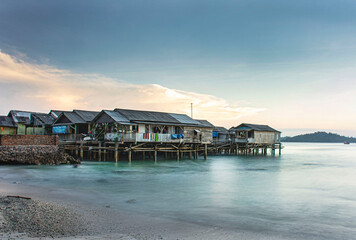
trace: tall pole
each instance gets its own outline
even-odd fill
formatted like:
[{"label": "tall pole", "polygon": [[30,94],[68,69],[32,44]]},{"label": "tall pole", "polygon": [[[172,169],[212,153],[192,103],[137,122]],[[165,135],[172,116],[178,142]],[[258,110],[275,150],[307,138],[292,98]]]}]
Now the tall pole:
[{"label": "tall pole", "polygon": [[193,120],[193,103],[191,103],[191,117]]}]

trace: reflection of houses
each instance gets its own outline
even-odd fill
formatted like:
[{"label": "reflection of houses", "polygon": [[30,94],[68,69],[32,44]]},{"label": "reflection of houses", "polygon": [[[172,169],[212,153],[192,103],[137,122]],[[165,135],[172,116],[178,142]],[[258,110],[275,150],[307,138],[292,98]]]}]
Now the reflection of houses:
[{"label": "reflection of houses", "polygon": [[91,122],[99,112],[88,111],[78,110],[74,110],[73,112],[69,112],[63,111],[54,122],[52,129],[53,134],[60,134],[60,140],[77,140],[81,138],[80,134],[87,134],[90,130],[91,126]]},{"label": "reflection of houses", "polygon": [[16,124],[11,117],[5,116],[0,116],[0,135],[16,135],[16,132],[17,128]]},{"label": "reflection of houses", "polygon": [[198,143],[208,143],[212,141],[212,126],[206,126],[184,114],[178,114],[159,112],[121,109],[116,109],[113,111],[102,111],[94,120],[96,133],[99,137],[99,138],[104,136],[108,140],[113,140],[129,142],[175,142]]},{"label": "reflection of houses", "polygon": [[226,128],[222,127],[214,127],[213,130],[213,142],[216,143],[228,143],[229,141],[229,132]]},{"label": "reflection of houses", "polygon": [[280,136],[281,132],[274,129],[266,125],[262,125],[243,123],[239,125],[239,126],[231,128],[229,131],[234,134],[234,141],[237,143],[242,143],[263,144],[275,144],[280,143]]}]

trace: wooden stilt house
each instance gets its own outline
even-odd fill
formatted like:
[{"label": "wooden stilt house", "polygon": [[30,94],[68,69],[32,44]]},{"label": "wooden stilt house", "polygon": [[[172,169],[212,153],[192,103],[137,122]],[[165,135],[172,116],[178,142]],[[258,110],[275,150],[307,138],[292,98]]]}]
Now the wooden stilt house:
[{"label": "wooden stilt house", "polygon": [[241,143],[265,144],[275,144],[280,143],[280,136],[281,132],[270,127],[271,126],[265,125],[251,124],[247,123],[243,123],[235,127],[233,127],[228,131],[232,134],[234,142]]},{"label": "wooden stilt house", "polygon": [[226,143],[230,142],[230,139],[229,132],[226,128],[217,126],[213,128],[213,142],[216,143]]},{"label": "wooden stilt house", "polygon": [[[167,143],[171,142],[200,143],[210,143],[212,140],[212,126],[207,126],[195,120],[184,114],[165,113],[163,112],[146,111],[123,109],[116,109],[113,111],[103,111],[94,119],[93,123],[97,126],[101,125],[106,127],[104,135],[108,138],[113,139],[121,139],[127,142],[163,142]],[[96,129],[97,133],[101,131]]]},{"label": "wooden stilt house", "polygon": [[54,122],[52,129],[53,134],[58,134],[60,139],[60,140],[64,140],[73,141],[79,140],[82,138],[82,134],[89,134],[91,127],[91,122],[99,112],[88,111],[80,110],[75,110],[72,112],[62,112]]},{"label": "wooden stilt house", "polygon": [[117,142],[120,141],[131,142],[136,140],[135,136],[137,127],[137,124],[132,123],[125,117],[118,112],[107,110],[103,110],[93,119],[93,127],[92,129],[95,135],[95,139],[100,140],[104,139],[104,140]]}]

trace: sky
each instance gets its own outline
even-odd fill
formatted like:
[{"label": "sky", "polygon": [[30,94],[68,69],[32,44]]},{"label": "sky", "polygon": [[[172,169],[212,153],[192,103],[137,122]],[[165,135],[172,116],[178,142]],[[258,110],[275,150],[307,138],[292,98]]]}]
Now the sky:
[{"label": "sky", "polygon": [[264,1],[260,0],[210,1],[206,0],[114,1],[37,1],[0,0],[0,114],[5,115],[12,109],[46,112],[52,109],[70,110],[75,109],[95,110],[121,108],[164,111],[190,114],[190,103],[193,103],[193,118],[207,119],[214,124],[227,127],[236,126],[243,122],[266,124],[282,131],[284,136],[323,130],[356,137],[356,14],[356,1],[304,1]]}]

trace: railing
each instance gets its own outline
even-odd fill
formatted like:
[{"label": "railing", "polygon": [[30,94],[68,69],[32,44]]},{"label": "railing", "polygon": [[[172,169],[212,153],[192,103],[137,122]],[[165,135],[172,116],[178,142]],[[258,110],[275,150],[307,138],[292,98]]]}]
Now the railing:
[{"label": "railing", "polygon": [[178,142],[181,140],[179,139],[172,139],[171,134],[148,133],[108,133],[106,134],[105,135],[105,140],[112,141],[134,142]]}]

